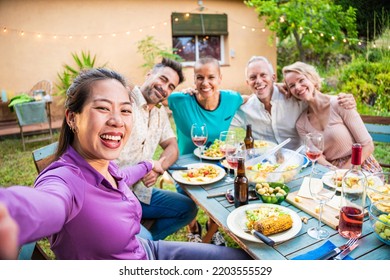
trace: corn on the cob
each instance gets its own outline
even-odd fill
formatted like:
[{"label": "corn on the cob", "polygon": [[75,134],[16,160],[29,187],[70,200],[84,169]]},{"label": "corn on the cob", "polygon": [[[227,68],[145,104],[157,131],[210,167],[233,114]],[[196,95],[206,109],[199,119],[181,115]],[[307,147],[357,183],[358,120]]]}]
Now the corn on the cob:
[{"label": "corn on the cob", "polygon": [[257,221],[254,225],[254,229],[262,233],[267,236],[273,234],[281,232],[289,229],[292,227],[293,221],[290,215],[288,214],[280,214],[280,215],[272,217],[271,217]]}]

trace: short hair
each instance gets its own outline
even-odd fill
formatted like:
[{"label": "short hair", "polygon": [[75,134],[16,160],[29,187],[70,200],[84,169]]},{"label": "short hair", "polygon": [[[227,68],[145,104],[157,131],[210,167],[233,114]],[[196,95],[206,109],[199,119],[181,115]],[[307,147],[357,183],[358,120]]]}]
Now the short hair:
[{"label": "short hair", "polygon": [[247,65],[245,69],[245,76],[247,76],[247,71],[250,64],[255,62],[260,61],[265,62],[268,67],[270,72],[271,72],[271,75],[273,75],[275,74],[274,69],[272,65],[266,57],[262,56],[252,56],[247,63]]},{"label": "short hair", "polygon": [[[71,85],[67,91],[65,103],[65,108],[72,112],[76,113],[80,113],[83,109],[86,101],[91,93],[92,86],[95,82],[103,80],[114,79],[120,82],[124,87],[124,88],[128,89],[128,85],[126,79],[120,74],[112,70],[105,68],[93,68],[91,69],[82,70],[79,74],[73,81]],[[58,159],[74,141],[74,134],[68,124],[65,116],[64,118],[60,132],[58,148],[56,152],[56,158]],[[129,96],[130,99],[130,93]]]},{"label": "short hair", "polygon": [[179,78],[179,84],[183,82],[185,79],[183,72],[181,63],[171,59],[163,57],[161,62],[154,65],[152,72],[155,73],[160,69],[163,68],[168,67],[174,70],[177,74]]},{"label": "short hair", "polygon": [[220,66],[219,61],[215,58],[210,56],[206,56],[199,59],[195,62],[194,68],[199,67],[200,65],[211,64],[215,64],[213,65],[217,66],[219,73],[220,71]]},{"label": "short hair", "polygon": [[291,73],[292,72],[304,75],[306,77],[312,82],[317,90],[321,90],[322,80],[315,67],[311,65],[307,64],[303,62],[298,61],[290,65],[283,67],[282,72],[284,77],[285,77],[287,73]]}]

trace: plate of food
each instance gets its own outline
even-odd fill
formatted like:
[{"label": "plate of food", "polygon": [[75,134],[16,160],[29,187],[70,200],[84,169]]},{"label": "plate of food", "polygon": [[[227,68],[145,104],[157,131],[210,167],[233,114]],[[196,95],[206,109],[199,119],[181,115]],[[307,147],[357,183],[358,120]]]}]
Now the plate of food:
[{"label": "plate of food", "polygon": [[273,142],[269,141],[261,140],[254,140],[254,148],[272,148],[276,146],[277,144]]},{"label": "plate of food", "polygon": [[[336,191],[340,191],[341,193],[342,187],[342,181],[344,174],[349,170],[347,169],[339,169],[336,171],[337,175],[336,177],[330,175],[335,171],[330,171],[324,174],[322,178],[323,183],[330,186],[336,186]],[[361,189],[360,183],[358,177],[351,176],[347,178],[347,187],[348,187],[346,191],[350,193],[357,192]],[[373,176],[369,173],[368,172],[364,172],[367,177],[367,182],[369,187],[371,187],[377,185],[383,185],[383,184],[380,178]]]},{"label": "plate of food", "polygon": [[248,230],[254,229],[268,236],[276,242],[281,242],[292,238],[298,234],[302,227],[302,222],[298,214],[289,208],[274,204],[266,204],[258,203],[254,204],[248,204],[235,209],[229,215],[227,219],[227,226],[237,236],[246,240],[256,242],[263,242],[247,231]]},{"label": "plate of food", "polygon": [[187,170],[178,170],[173,172],[172,175],[173,179],[178,182],[189,185],[199,185],[210,184],[216,182],[220,180],[224,177],[226,173],[224,169],[214,164],[202,163],[197,163],[193,164],[184,165],[189,169]]},{"label": "plate of food", "polygon": [[202,156],[200,153],[200,149],[198,148],[197,147],[194,151],[194,155],[198,156],[197,157],[209,160],[220,160],[224,158],[225,156],[223,152],[221,151],[220,147],[222,142],[218,139],[216,139],[208,148],[204,150]]}]

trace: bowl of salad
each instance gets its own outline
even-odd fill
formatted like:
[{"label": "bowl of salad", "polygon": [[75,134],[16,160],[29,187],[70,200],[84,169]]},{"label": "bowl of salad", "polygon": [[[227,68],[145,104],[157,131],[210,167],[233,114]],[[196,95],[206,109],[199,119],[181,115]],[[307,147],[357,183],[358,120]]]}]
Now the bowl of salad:
[{"label": "bowl of salad", "polygon": [[305,156],[292,150],[282,148],[274,154],[267,157],[259,162],[251,160],[251,165],[246,165],[246,176],[251,184],[254,185],[265,182],[274,182],[287,183],[294,179],[301,170],[305,164],[307,160]]}]

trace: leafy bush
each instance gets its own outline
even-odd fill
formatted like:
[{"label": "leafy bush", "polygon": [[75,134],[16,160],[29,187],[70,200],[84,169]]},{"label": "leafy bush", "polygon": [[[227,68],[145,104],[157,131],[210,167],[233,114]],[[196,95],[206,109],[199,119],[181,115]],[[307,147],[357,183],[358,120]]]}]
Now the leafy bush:
[{"label": "leafy bush", "polygon": [[[57,91],[56,94],[57,95],[65,98],[67,90],[72,83],[74,78],[83,70],[93,68],[95,67],[96,57],[95,54],[92,58],[89,51],[87,52],[82,51],[80,56],[76,53],[72,53],[72,56],[77,67],[73,67],[67,64],[63,65],[64,70],[60,73],[56,73],[59,79],[59,83],[56,84]],[[99,67],[105,67],[107,63],[105,63]]]},{"label": "leafy bush", "polygon": [[382,51],[375,51],[367,54],[366,58],[370,57],[374,61],[368,61],[362,56],[354,60],[340,71],[338,90],[345,92],[349,92],[353,94],[358,103],[366,104],[373,107],[374,111],[381,113],[389,112],[390,106],[390,52]]}]

